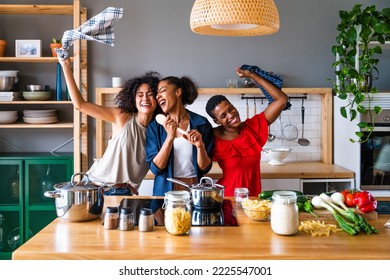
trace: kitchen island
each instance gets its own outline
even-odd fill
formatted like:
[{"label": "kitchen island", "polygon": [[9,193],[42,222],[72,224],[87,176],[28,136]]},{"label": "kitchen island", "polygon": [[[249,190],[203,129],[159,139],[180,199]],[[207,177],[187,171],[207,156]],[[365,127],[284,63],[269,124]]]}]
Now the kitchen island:
[{"label": "kitchen island", "polygon": [[[14,260],[43,260],[68,259],[77,260],[81,259],[120,260],[132,259],[143,260],[161,259],[208,260],[237,259],[237,260],[256,259],[281,260],[352,260],[363,259],[390,260],[390,229],[384,227],[384,223],[390,219],[390,215],[379,215],[378,219],[368,221],[379,230],[379,234],[368,235],[361,233],[355,236],[351,236],[344,232],[333,233],[328,237],[313,237],[308,234],[300,232],[293,236],[281,236],[272,232],[269,222],[256,222],[249,219],[241,209],[233,203],[239,226],[214,226],[192,227],[188,236],[174,236],[167,233],[163,226],[157,226],[154,232],[139,232],[136,226],[134,231],[104,230],[101,219],[80,223],[71,223],[56,219],[11,254]],[[105,198],[105,206],[118,206],[123,197],[115,196]]]}]

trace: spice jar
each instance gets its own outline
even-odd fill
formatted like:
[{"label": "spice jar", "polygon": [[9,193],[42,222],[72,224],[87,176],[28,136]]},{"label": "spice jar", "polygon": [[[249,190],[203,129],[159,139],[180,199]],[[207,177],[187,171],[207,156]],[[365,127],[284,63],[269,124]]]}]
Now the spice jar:
[{"label": "spice jar", "polygon": [[147,232],[148,231],[153,231],[154,229],[154,219],[152,210],[148,208],[142,208],[140,212],[139,220],[138,223],[138,227],[139,231]]},{"label": "spice jar", "polygon": [[249,198],[249,190],[246,188],[235,188],[234,195],[235,201],[238,202],[242,202],[244,200]]},{"label": "spice jar", "polygon": [[165,209],[164,216],[164,222],[165,228],[167,232],[173,235],[184,235],[188,234],[191,227],[191,212],[190,193],[187,191],[170,191],[165,194],[163,209]]},{"label": "spice jar", "polygon": [[119,229],[127,231],[135,229],[134,228],[135,223],[134,219],[134,216],[132,210],[133,209],[126,207],[128,208],[121,208],[120,212],[119,223]]},{"label": "spice jar", "polygon": [[116,207],[107,207],[104,219],[104,228],[110,230],[119,228],[118,227],[118,219],[119,221],[118,208]]},{"label": "spice jar", "polygon": [[299,225],[299,219],[298,208],[296,203],[297,197],[295,193],[290,191],[278,191],[273,194],[272,198],[271,213],[271,227],[274,232],[281,235],[293,235],[297,233]]}]

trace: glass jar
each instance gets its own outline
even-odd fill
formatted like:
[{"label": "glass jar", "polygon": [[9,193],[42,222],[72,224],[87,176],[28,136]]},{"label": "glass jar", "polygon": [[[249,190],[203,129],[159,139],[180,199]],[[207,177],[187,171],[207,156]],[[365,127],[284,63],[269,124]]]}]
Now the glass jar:
[{"label": "glass jar", "polygon": [[138,227],[139,231],[147,232],[148,231],[153,231],[154,229],[154,219],[152,210],[148,208],[142,208],[140,212],[139,220],[138,223]]},{"label": "glass jar", "polygon": [[235,201],[238,202],[242,202],[244,200],[249,198],[249,192],[248,188],[235,188],[234,195]]},{"label": "glass jar", "polygon": [[165,228],[167,232],[173,235],[184,235],[188,234],[191,227],[191,212],[190,193],[187,191],[168,191],[165,195],[163,209],[165,209],[164,214],[164,222]]},{"label": "glass jar", "polygon": [[119,221],[119,229],[122,230],[128,231],[134,229],[135,222],[134,220],[134,216],[131,208],[125,207],[127,208],[121,208],[120,212]]},{"label": "glass jar", "polygon": [[297,197],[295,193],[290,191],[278,191],[273,194],[272,198],[271,213],[271,227],[274,232],[280,235],[293,235],[298,232],[299,222],[299,215],[298,208],[296,203]]},{"label": "glass jar", "polygon": [[104,219],[104,228],[110,230],[119,228],[118,227],[118,222],[119,218],[118,209],[117,207],[107,207]]}]

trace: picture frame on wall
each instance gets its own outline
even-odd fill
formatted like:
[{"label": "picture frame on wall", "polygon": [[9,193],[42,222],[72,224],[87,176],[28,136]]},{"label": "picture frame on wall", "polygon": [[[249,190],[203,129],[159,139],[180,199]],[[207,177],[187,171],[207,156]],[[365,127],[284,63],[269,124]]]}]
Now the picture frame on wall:
[{"label": "picture frame on wall", "polygon": [[18,57],[41,57],[41,40],[15,40],[15,56]]}]

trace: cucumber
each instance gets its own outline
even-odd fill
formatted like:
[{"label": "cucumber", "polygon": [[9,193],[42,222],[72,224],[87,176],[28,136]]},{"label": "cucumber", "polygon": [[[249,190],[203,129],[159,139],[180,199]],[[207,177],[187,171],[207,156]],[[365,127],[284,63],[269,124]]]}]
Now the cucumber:
[{"label": "cucumber", "polygon": [[267,191],[263,191],[258,195],[260,199],[271,199],[274,193],[274,192],[279,191],[291,191],[295,193],[296,193],[297,196],[302,195],[304,194],[300,191],[294,190],[269,190]]}]

